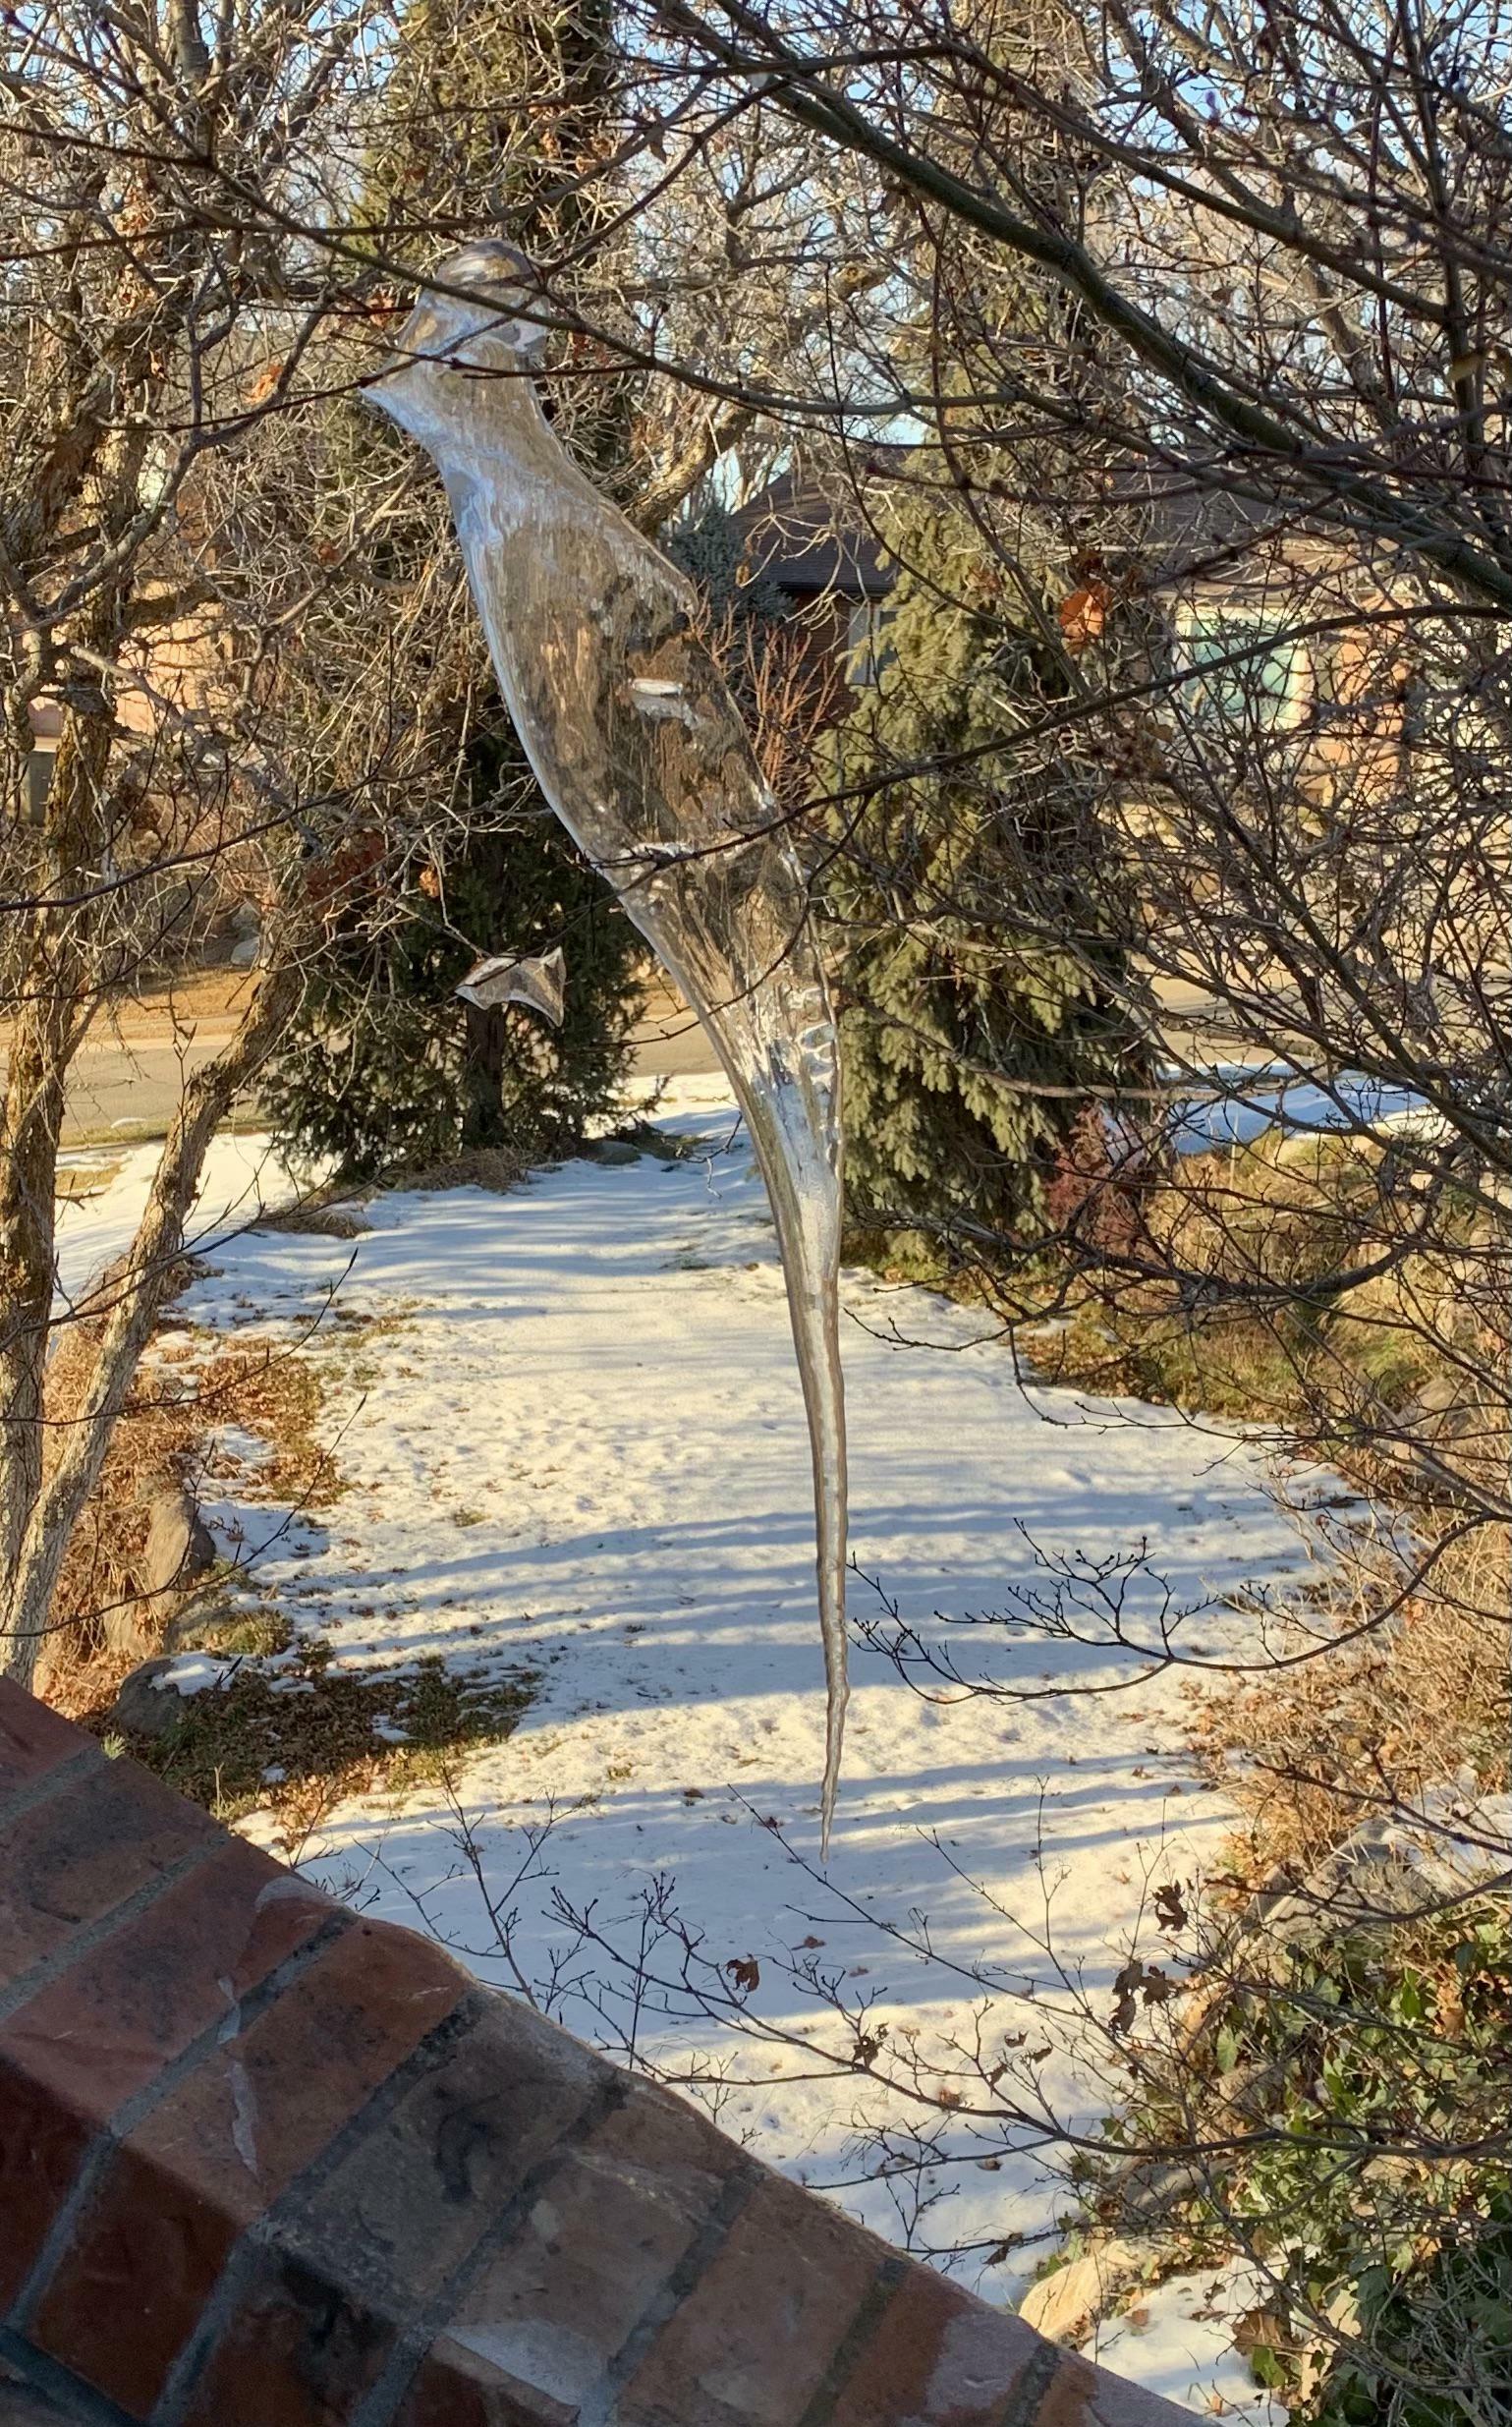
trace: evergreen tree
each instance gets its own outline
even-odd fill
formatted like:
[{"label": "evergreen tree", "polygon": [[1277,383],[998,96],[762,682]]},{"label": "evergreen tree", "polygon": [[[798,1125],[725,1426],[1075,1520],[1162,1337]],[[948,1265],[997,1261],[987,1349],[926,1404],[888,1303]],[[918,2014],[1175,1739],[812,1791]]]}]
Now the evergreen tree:
[{"label": "evergreen tree", "polygon": [[[366,789],[381,843],[346,893],[308,978],[303,1007],[263,1092],[282,1138],[362,1176],[506,1142],[532,1153],[563,1148],[610,1101],[627,1065],[644,945],[541,797],[491,678],[474,617],[460,622],[435,595],[436,638],[397,658],[374,635],[374,733],[404,732],[403,782],[373,778]],[[596,0],[545,17],[518,0],[415,0],[403,18],[370,147],[364,218],[381,254],[424,264],[473,234],[500,234],[539,257],[583,238],[608,199],[587,173],[612,142],[610,10]],[[568,960],[564,1028],[544,1035],[529,1013],[463,1006],[453,992],[469,962],[482,952],[545,950],[562,943]],[[454,543],[439,491],[423,480],[408,511],[389,515],[373,544],[377,613],[401,596],[437,593],[436,564],[454,562]],[[625,475],[630,383],[596,378],[570,396],[557,426],[610,487]],[[405,442],[346,398],[334,405],[324,443],[336,462],[355,450],[405,462]]]},{"label": "evergreen tree", "polygon": [[969,1228],[974,1252],[1035,1241],[1049,1181],[1088,1099],[1140,1081],[1143,1052],[1118,996],[1122,952],[1103,908],[1092,913],[1096,847],[1092,770],[1049,750],[992,753],[1068,692],[1070,667],[1052,640],[1056,618],[1031,619],[1009,571],[1012,560],[984,546],[976,522],[924,488],[904,489],[889,535],[900,572],[886,611],[877,676],[835,736],[838,848],[825,880],[826,909],[836,926],[851,1199],[858,1223],[940,1241]]},{"label": "evergreen tree", "polygon": [[[899,573],[884,617],[876,675],[836,735],[835,847],[824,887],[837,934],[852,1203],[858,1221],[969,1245],[974,1257],[1031,1252],[1055,1228],[1050,1184],[1074,1161],[1090,1121],[1124,1090],[1136,1105],[1149,1079],[1144,1028],[1129,1006],[1136,905],[1101,815],[1111,772],[1105,734],[1054,711],[1084,688],[1076,659],[1089,649],[1100,682],[1138,657],[1137,513],[1121,500],[1119,436],[1129,404],[1120,361],[1071,289],[1022,263],[1008,276],[968,240],[930,236],[914,263],[929,311],[895,338],[901,387],[932,401],[922,418],[929,433],[901,468],[884,538]],[[961,114],[949,84],[940,87],[933,133],[969,176],[979,142],[1022,163],[1021,202],[1053,224],[1078,224],[1102,167],[1098,155],[1026,118],[1014,94],[1017,74],[1076,31],[1059,0],[1011,0],[982,23],[981,41],[1004,72],[988,114]]]},{"label": "evergreen tree", "polygon": [[[261,1090],[274,1132],[356,1180],[450,1159],[463,1148],[508,1146],[529,1158],[569,1151],[591,1118],[612,1108],[629,1066],[644,946],[608,888],[571,844],[544,804],[518,780],[514,734],[476,734],[463,756],[466,803],[452,829],[464,842],[447,867],[425,860],[410,870],[396,896],[345,903],[326,948],[314,960],[289,1046]],[[527,1008],[465,1006],[455,1000],[455,987],[481,951],[505,948],[531,955],[564,947],[568,975],[562,1027],[553,1031]]]}]

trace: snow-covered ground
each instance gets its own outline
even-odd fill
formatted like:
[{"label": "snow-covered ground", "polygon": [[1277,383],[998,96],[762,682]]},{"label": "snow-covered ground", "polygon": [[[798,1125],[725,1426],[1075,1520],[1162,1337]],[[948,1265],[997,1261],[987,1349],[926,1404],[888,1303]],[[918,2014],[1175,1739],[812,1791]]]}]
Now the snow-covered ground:
[{"label": "snow-covered ground", "polygon": [[[129,1247],[146,1204],[162,1149],[155,1143],[115,1153],[109,1149],[74,1149],[63,1157],[64,1164],[88,1169],[114,1167],[107,1183],[60,1207],[57,1224],[57,1276],[59,1305],[74,1305],[87,1282]],[[227,1132],[217,1134],[206,1157],[198,1199],[186,1241],[191,1253],[207,1253],[269,1207],[288,1200],[292,1183],[264,1137]]]},{"label": "snow-covered ground", "polygon": [[[483,1978],[557,1983],[560,2019],[622,2053],[627,2044],[702,2087],[726,2128],[881,2231],[928,2252],[962,2243],[961,2270],[994,2299],[1017,2295],[1064,2195],[1038,2134],[989,2119],[962,2050],[1028,2063],[1064,2122],[1093,2132],[1108,2092],[1075,2047],[1079,1997],[1099,2024],[1151,1885],[1196,1874],[1217,1852],[1226,1814],[1184,1758],[1181,1692],[1173,1680],[1106,1694],[927,1703],[874,1651],[857,1648],[844,1782],[827,1874],[819,1868],[817,1791],[824,1734],[807,1443],[775,1250],[758,1180],[719,1080],[681,1082],[657,1117],[700,1147],[694,1160],[566,1164],[506,1197],[470,1189],[376,1199],[362,1239],[258,1230],[226,1237],[185,1304],[190,1323],[282,1339],[307,1330],[335,1284],[346,1313],[403,1319],[365,1337],[364,1389],[321,1328],[300,1352],[326,1366],[328,1427],[348,1489],[317,1523],[261,1504],[254,1445],[209,1514],[299,1626],[358,1670],[439,1655],[470,1669],[534,1670],[539,1690],[513,1739],[471,1760],[459,1784],[470,1851],[442,1792],[338,1809],[310,1862],[323,1877],[465,1946]],[[1045,1553],[1096,1558],[1148,1544],[1151,1573],[1131,1588],[1132,1614],[1277,1577],[1303,1555],[1253,1448],[1189,1429],[1165,1412],[1019,1387],[1010,1357],[970,1313],[856,1273],[845,1283],[856,1562],[913,1621],[994,1609]],[[1201,2410],[1258,2400],[1206,2298],[1164,2293],[1118,2340],[1114,2364]],[[1109,1683],[1122,1673],[1108,1655],[988,1632],[958,1647],[972,1665],[1024,1689]],[[241,1140],[213,1174],[201,1227],[221,1232],[257,1182],[253,1150]],[[116,1236],[136,1164],[69,1225],[70,1260]],[[683,1933],[700,1947],[705,1990],[744,2002],[745,2031],[682,1994]],[[861,2036],[882,2068],[925,2086],[931,2105],[835,2063]],[[1214,1611],[1188,1627],[1191,1644],[1244,1641],[1246,1620]],[[484,1905],[484,1886],[510,1914],[507,1959]],[[635,1952],[669,1992],[634,1999]],[[550,1816],[551,1829],[517,1886],[529,1835]],[[880,1607],[859,1578],[853,1606]]]},{"label": "snow-covered ground", "polygon": [[1342,1071],[1328,1087],[1281,1062],[1260,1067],[1236,1062],[1209,1065],[1210,1090],[1182,1101],[1180,1076],[1172,1069],[1166,1074],[1173,1087],[1172,1145],[1182,1154],[1245,1145],[1275,1128],[1301,1138],[1346,1133],[1367,1141],[1412,1134],[1433,1137],[1443,1124],[1416,1093],[1402,1086],[1389,1086],[1358,1072]]}]

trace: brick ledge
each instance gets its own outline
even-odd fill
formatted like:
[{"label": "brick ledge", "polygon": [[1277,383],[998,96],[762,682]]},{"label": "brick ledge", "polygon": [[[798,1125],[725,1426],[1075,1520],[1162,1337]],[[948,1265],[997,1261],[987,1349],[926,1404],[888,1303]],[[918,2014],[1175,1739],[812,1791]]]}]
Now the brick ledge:
[{"label": "brick ledge", "polygon": [[1176,2427],[1190,2415],[1067,2352],[913,2262],[746,2155],[685,2102],[616,2068],[411,1932],[356,1918],[9,1684],[0,1685],[0,2420],[13,2427]]}]

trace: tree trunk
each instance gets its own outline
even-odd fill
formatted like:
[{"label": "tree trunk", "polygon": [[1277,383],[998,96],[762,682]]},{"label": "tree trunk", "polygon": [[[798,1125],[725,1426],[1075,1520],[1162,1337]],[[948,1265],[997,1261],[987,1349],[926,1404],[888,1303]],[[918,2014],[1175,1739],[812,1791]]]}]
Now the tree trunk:
[{"label": "tree trunk", "polygon": [[86,1028],[90,1003],[83,978],[93,905],[65,906],[97,826],[97,806],[108,768],[112,726],[107,716],[76,711],[67,716],[56,756],[43,827],[31,865],[38,905],[27,915],[0,1138],[0,1609],[14,1591],[26,1531],[33,1515],[44,1470],[44,1384],[54,1285],[57,1165],[69,1068]]},{"label": "tree trunk", "polygon": [[28,1015],[13,1043],[6,1094],[5,1152],[0,1157],[0,1584],[14,1580],[21,1547],[42,1482],[43,1383],[54,1274],[53,1232],[57,1157],[64,1093],[61,1073],[37,1033],[40,1021]]},{"label": "tree trunk", "polygon": [[70,1540],[100,1473],[142,1351],[170,1290],[209,1142],[227,1109],[272,1050],[298,1000],[301,976],[292,963],[265,978],[243,1027],[228,1048],[191,1077],[166,1141],[150,1195],[108,1315],[83,1404],[68,1427],[59,1456],[32,1500],[9,1576],[0,1640],[6,1647],[6,1672],[26,1686],[31,1684],[42,1643],[51,1631],[51,1606]]},{"label": "tree trunk", "polygon": [[509,1020],[502,1005],[484,1009],[468,1003],[466,1010],[466,1051],[463,1078],[462,1144],[465,1150],[499,1146],[506,1142],[502,1096]]}]

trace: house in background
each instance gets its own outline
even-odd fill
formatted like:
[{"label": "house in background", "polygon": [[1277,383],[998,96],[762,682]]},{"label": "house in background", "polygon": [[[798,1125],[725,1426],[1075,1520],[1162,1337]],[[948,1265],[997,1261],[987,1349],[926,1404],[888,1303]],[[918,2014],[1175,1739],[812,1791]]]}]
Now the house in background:
[{"label": "house in background", "polygon": [[[1302,782],[1324,799],[1357,785],[1377,793],[1399,778],[1399,754],[1410,723],[1413,668],[1396,641],[1384,646],[1366,615],[1357,631],[1348,628],[1372,583],[1361,561],[1240,496],[1216,492],[1180,467],[1128,466],[1109,497],[1111,521],[1145,560],[1141,591],[1164,632],[1163,660],[1169,674],[1187,676],[1173,695],[1182,718],[1262,755],[1289,735],[1305,762]],[[816,669],[843,677],[831,714],[843,713],[846,697],[874,683],[883,657],[886,602],[897,576],[878,539],[888,489],[910,450],[882,447],[832,480],[803,469],[784,472],[734,515],[749,578],[765,578],[782,593]],[[1108,597],[1095,583],[1077,597]]]},{"label": "house in background", "polygon": [[817,666],[838,668],[850,690],[865,688],[877,679],[879,616],[896,576],[868,521],[868,490],[884,484],[892,465],[879,456],[860,473],[857,490],[826,489],[814,476],[800,471],[783,473],[732,517],[743,541],[750,578],[764,578],[781,592]]},{"label": "house in background", "polygon": [[1379,798],[1404,778],[1404,748],[1419,739],[1418,713],[1429,701],[1433,678],[1399,612],[1403,592],[1399,566],[1305,524],[1296,514],[1206,485],[1199,474],[1174,465],[1133,467],[1118,488],[1118,502],[1138,516],[1143,596],[1154,609],[1165,634],[1164,671],[1175,680],[1165,707],[1196,736],[1228,751],[1237,775],[1284,772],[1295,797],[1322,809],[1352,799]]}]

